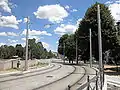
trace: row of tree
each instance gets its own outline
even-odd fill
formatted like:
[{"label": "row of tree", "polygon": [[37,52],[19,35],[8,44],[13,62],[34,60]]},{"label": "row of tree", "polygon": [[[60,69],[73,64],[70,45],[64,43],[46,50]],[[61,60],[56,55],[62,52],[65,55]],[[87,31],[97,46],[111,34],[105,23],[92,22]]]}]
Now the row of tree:
[{"label": "row of tree", "polygon": [[[37,58],[38,59],[46,59],[55,57],[55,56],[51,51],[50,49],[49,53],[43,46],[41,42],[36,42],[36,40],[34,39],[29,39],[28,42],[29,47],[28,48],[29,54],[28,55],[29,59]],[[17,56],[21,58],[25,59],[25,47],[21,47],[23,46],[21,44],[17,44],[15,47],[13,46],[2,45],[0,48],[0,58],[5,59],[10,59],[14,57],[12,56]]]},{"label": "row of tree", "polygon": [[112,16],[110,11],[107,6],[103,4],[97,3],[96,3],[89,8],[88,8],[83,19],[82,20],[79,24],[79,28],[76,30],[75,34],[68,35],[68,34],[63,35],[59,40],[58,51],[61,54],[67,56],[68,59],[71,60],[75,60],[76,52],[76,43],[77,41],[77,46],[78,56],[81,55],[81,59],[85,61],[88,60],[89,60],[89,43],[90,45],[89,38],[89,30],[91,27],[92,35],[92,54],[95,58],[97,61],[99,56],[98,47],[98,28],[97,11],[97,5],[99,4],[100,6],[101,23],[102,33],[102,44],[103,56],[106,51],[110,51],[110,53],[109,57],[113,57],[113,60],[117,62],[120,58],[120,51],[119,38],[118,40],[119,35],[115,25],[115,21]]}]

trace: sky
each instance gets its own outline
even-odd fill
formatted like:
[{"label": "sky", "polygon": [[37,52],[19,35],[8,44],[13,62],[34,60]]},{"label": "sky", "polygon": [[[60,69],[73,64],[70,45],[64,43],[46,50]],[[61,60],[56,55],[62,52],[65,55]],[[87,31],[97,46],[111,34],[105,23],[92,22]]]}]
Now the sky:
[{"label": "sky", "polygon": [[86,11],[90,6],[96,2],[98,2],[103,3],[107,5],[111,11],[111,13],[116,22],[119,20],[120,20],[120,0],[0,0],[0,46],[5,44],[7,45],[11,45],[15,46],[17,44],[23,44],[21,45],[25,46],[26,25],[27,19],[26,17],[29,17],[29,37],[30,39],[35,38],[37,43],[38,42],[41,41],[44,47],[48,50],[57,51],[58,41],[61,36],[66,33],[70,34],[74,33],[77,28],[79,23],[82,19],[83,18]]}]

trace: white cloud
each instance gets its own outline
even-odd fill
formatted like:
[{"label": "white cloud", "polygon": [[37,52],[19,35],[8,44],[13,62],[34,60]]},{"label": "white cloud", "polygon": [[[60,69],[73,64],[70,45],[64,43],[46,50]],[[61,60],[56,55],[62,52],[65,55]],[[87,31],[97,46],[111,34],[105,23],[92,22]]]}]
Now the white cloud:
[{"label": "white cloud", "polygon": [[0,32],[0,36],[6,36],[8,35],[4,32]]},{"label": "white cloud", "polygon": [[66,4],[65,8],[68,9],[71,7],[67,5]]},{"label": "white cloud", "polygon": [[30,19],[28,18],[24,18],[23,20],[23,24],[24,23],[28,22],[26,21],[30,22]]},{"label": "white cloud", "polygon": [[7,35],[10,36],[18,36],[16,33],[12,32],[7,32]]},{"label": "white cloud", "polygon": [[[29,35],[32,36],[43,35],[52,36],[52,34],[48,33],[45,31],[33,30],[29,30]],[[26,29],[21,33],[24,35],[26,35]]]},{"label": "white cloud", "polygon": [[53,31],[57,34],[62,35],[66,33],[70,34],[75,32],[77,28],[75,25],[67,25],[61,24],[60,27],[58,27]]},{"label": "white cloud", "polygon": [[0,32],[0,36],[18,36],[16,33],[12,32]]},{"label": "white cloud", "polygon": [[43,28],[49,28],[54,24],[47,24],[43,26],[45,27]]},{"label": "white cloud", "polygon": [[27,18],[24,18],[23,22],[24,21],[25,24],[27,22]]},{"label": "white cloud", "polygon": [[26,38],[22,38],[21,40],[26,41]]},{"label": "white cloud", "polygon": [[118,1],[109,1],[105,3],[109,5],[109,9],[111,10],[111,13],[114,18],[116,21],[120,20],[120,0],[116,0]]},{"label": "white cloud", "polygon": [[29,36],[29,39],[34,39],[32,38],[36,39],[36,41],[37,43],[40,39],[40,37],[36,36]]},{"label": "white cloud", "polygon": [[50,46],[48,43],[44,42],[42,42],[44,48],[46,48],[48,50]]},{"label": "white cloud", "polygon": [[77,27],[78,27],[82,19],[83,18],[81,18],[77,20]]},{"label": "white cloud", "polygon": [[74,9],[70,12],[77,12],[79,10],[76,9]]},{"label": "white cloud", "polygon": [[6,12],[12,13],[11,12],[11,7],[10,9],[8,0],[0,0],[0,8],[1,8]]},{"label": "white cloud", "polygon": [[112,1],[109,1],[105,2],[105,4],[110,4],[114,2]]},{"label": "white cloud", "polygon": [[18,29],[19,28],[18,25],[22,20],[17,20],[15,16],[11,15],[12,16],[1,16],[0,19],[0,27],[8,27]]},{"label": "white cloud", "polygon": [[26,44],[25,42],[17,42],[16,43],[12,43],[8,44],[11,45],[15,47],[17,44],[21,44],[24,48]]},{"label": "white cloud", "polygon": [[10,43],[15,43],[19,41],[17,40],[16,40],[8,39],[9,44]]},{"label": "white cloud", "polygon": [[56,45],[57,44],[60,42],[56,41]]},{"label": "white cloud", "polygon": [[[29,39],[34,39],[32,38],[36,39],[36,41],[37,43],[40,39],[40,37],[36,36],[29,36]],[[26,41],[26,38],[22,38],[21,40]]]},{"label": "white cloud", "polygon": [[60,23],[58,22],[63,21],[64,18],[68,16],[68,12],[63,8],[65,7],[63,7],[58,4],[54,5],[50,5],[40,6],[36,12],[34,12],[34,16],[35,14],[36,18],[43,19],[48,19],[50,22],[55,23],[55,22]]},{"label": "white cloud", "polygon": [[0,43],[0,46],[5,45],[5,43]]}]

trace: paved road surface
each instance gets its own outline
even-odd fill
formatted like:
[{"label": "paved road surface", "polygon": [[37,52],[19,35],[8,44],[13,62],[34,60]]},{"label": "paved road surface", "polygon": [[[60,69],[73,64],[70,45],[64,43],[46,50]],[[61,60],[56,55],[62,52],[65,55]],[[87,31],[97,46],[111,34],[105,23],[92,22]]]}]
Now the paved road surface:
[{"label": "paved road surface", "polygon": [[[13,76],[0,77],[0,90],[67,90],[68,85],[72,86],[72,90],[75,90],[76,87],[80,87],[79,86],[77,83],[79,80],[79,84],[82,77],[83,77],[85,73],[91,73],[93,72],[94,74],[94,70],[87,67],[84,67],[72,65],[64,65],[59,63],[59,64],[54,63],[54,67],[45,69],[46,70],[41,70],[36,72],[24,74],[20,73],[22,74],[11,75]],[[82,78],[82,82],[85,81],[86,77],[83,80]]]}]

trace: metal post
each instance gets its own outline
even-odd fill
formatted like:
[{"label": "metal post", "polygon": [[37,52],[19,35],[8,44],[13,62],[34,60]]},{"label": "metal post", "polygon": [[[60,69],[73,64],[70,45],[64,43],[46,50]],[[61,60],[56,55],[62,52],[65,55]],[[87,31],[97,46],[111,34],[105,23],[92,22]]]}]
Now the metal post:
[{"label": "metal post", "polygon": [[65,62],[65,43],[63,43],[63,54],[64,64]]},{"label": "metal post", "polygon": [[90,84],[89,80],[89,76],[88,75],[87,80],[88,83],[87,90],[89,90]]},{"label": "metal post", "polygon": [[28,68],[28,36],[29,24],[29,17],[27,17],[26,28],[26,52],[25,65],[25,72]]},{"label": "metal post", "polygon": [[96,70],[96,90],[98,90],[98,74]]},{"label": "metal post", "polygon": [[71,88],[69,84],[68,86],[68,90],[71,90],[69,89]]},{"label": "metal post", "polygon": [[78,53],[77,46],[78,42],[77,41],[77,37],[76,39],[76,62],[78,65]]},{"label": "metal post", "polygon": [[98,11],[97,13],[98,21],[98,37],[99,51],[99,67],[100,75],[101,89],[102,90],[102,88],[103,80],[102,82],[103,78],[102,80],[103,71],[102,58],[102,45],[101,32],[101,25],[100,12],[100,7],[98,3],[97,7]]},{"label": "metal post", "polygon": [[92,67],[92,42],[91,33],[91,29],[89,29],[90,36],[89,40],[90,38],[90,67]]}]

